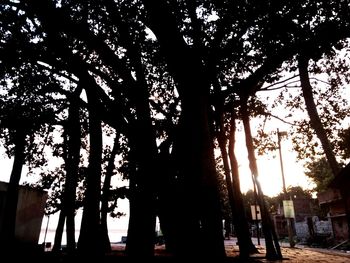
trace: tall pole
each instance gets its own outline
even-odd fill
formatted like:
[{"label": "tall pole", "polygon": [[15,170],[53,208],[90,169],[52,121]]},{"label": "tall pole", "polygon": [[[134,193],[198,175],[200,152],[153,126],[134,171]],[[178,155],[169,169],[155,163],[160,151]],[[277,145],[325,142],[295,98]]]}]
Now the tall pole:
[{"label": "tall pole", "polygon": [[49,214],[47,217],[47,222],[45,231],[43,243],[44,243],[44,249],[46,246],[46,239],[48,228],[50,216]]},{"label": "tall pole", "polygon": [[281,133],[277,127],[278,143],[279,154],[280,162],[281,172],[283,187],[283,192],[285,196],[286,199],[287,197],[287,192],[286,188],[284,172],[283,163],[281,147],[281,136],[285,135],[284,134],[282,131]]},{"label": "tall pole", "polygon": [[259,247],[260,245],[260,241],[259,224],[258,215],[257,200],[258,198],[257,197],[256,184],[254,178],[253,178],[254,194],[255,202],[254,206],[255,214],[255,219],[257,235],[257,240]]},{"label": "tall pole", "polygon": [[[283,167],[283,163],[281,147],[281,136],[285,136],[286,134],[286,132],[280,132],[278,128],[277,129],[278,145],[280,161],[281,172],[282,178],[283,187],[283,191],[286,201],[288,198],[287,191],[285,181],[284,171]],[[288,234],[290,247],[293,248],[295,245],[294,238],[293,240],[293,235],[292,222],[290,217],[286,218],[287,222]],[[290,196],[289,195],[289,199],[292,200]]]}]

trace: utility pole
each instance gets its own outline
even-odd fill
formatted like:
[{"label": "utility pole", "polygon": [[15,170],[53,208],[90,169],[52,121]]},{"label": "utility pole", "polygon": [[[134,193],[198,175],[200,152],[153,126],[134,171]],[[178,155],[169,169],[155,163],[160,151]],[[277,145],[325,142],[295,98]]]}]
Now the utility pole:
[{"label": "utility pole", "polygon": [[[259,230],[260,232],[259,225],[258,207],[257,203],[258,199],[257,194],[255,181],[253,180],[254,191],[255,205],[254,203],[255,217],[256,228],[257,234],[257,240],[259,247],[260,245],[260,235]],[[261,218],[261,213],[260,216]],[[260,212],[260,209],[259,210]]]},{"label": "utility pole", "polygon": [[[287,200],[288,198],[286,186],[285,181],[284,171],[283,167],[283,163],[281,147],[281,137],[283,136],[287,136],[287,132],[283,131],[284,132],[280,132],[278,128],[277,129],[278,145],[280,161],[281,171],[283,187],[283,191],[285,200]],[[296,245],[295,244],[293,237],[292,220],[290,217],[286,217],[287,222],[288,234],[290,247],[292,248]],[[291,195],[290,197],[289,195],[289,200],[293,201],[292,200]]]},{"label": "utility pole", "polygon": [[46,247],[46,239],[49,223],[50,215],[48,215],[47,217],[47,221],[44,237],[43,244],[43,248],[45,251]]}]

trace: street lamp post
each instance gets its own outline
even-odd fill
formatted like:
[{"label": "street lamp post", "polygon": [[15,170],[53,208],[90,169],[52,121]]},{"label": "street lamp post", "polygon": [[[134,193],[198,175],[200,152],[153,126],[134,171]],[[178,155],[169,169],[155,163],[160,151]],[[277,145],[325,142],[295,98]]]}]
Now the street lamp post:
[{"label": "street lamp post", "polygon": [[285,195],[286,197],[287,193],[285,181],[284,172],[282,156],[281,145],[281,137],[286,136],[287,136],[287,134],[284,130],[284,132],[280,132],[279,129],[277,129],[278,141],[279,156],[280,160],[281,173],[282,177],[283,188],[283,192]]},{"label": "street lamp post", "polygon": [[[283,131],[284,132],[280,132],[279,129],[277,129],[278,145],[280,161],[281,172],[282,178],[283,188],[283,192],[286,200],[287,199],[288,199],[287,191],[285,181],[284,171],[283,167],[283,163],[281,147],[281,137],[283,136],[287,136],[287,132]],[[288,217],[286,218],[287,222],[288,234],[290,247],[294,248],[295,244],[293,237],[292,222],[290,217]],[[289,199],[292,200],[290,196],[289,195]]]}]

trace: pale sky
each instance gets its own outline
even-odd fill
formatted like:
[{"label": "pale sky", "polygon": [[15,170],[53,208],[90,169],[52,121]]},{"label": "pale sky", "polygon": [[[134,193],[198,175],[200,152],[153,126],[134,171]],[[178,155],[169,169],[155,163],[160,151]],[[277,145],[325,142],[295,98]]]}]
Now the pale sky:
[{"label": "pale sky", "polygon": [[[276,158],[257,156],[261,185],[265,195],[274,196],[282,191],[282,181],[281,170],[278,152],[275,152]],[[286,186],[300,186],[304,188],[312,188],[312,185],[308,179],[304,175],[302,165],[297,162],[295,156],[291,150],[291,144],[287,137],[281,141],[282,153]],[[244,135],[242,134],[237,137],[237,147],[236,154],[238,159],[240,172],[241,188],[242,192],[245,192],[252,188],[252,182],[245,144]],[[121,240],[121,236],[127,235],[128,216],[117,219],[109,218],[108,224],[110,229],[109,233],[111,242],[117,242]],[[42,231],[39,239],[39,243],[43,243],[44,237],[46,242],[53,242],[54,236],[54,229],[57,227],[58,213],[54,215],[50,216],[48,230],[45,238],[45,232],[47,225],[48,217],[44,216],[42,224]],[[12,167],[12,160],[5,158],[4,154],[0,150],[0,181],[8,182]],[[129,213],[128,200],[119,200],[119,207],[121,212]],[[76,230],[80,228],[81,215],[79,212],[76,218]],[[26,169],[24,169],[22,175],[22,181],[31,179],[26,176]],[[63,243],[65,243],[65,233],[63,239]],[[78,239],[78,230],[76,233]]]},{"label": "pale sky", "polygon": [[[273,158],[272,154],[268,156],[257,156],[260,182],[265,195],[274,196],[282,191],[282,179],[280,162],[277,150],[274,154],[276,158]],[[290,140],[284,137],[281,141],[283,163],[286,186],[300,186],[304,188],[309,189],[313,187],[312,183],[304,174],[302,164],[297,162],[296,155],[292,150],[292,146]],[[242,192],[245,192],[252,188],[252,184],[251,173],[249,169],[249,164],[246,151],[244,135],[238,133],[236,145],[236,153],[239,164],[241,187]],[[12,167],[12,160],[5,158],[4,154],[0,150],[0,181],[8,182]],[[30,181],[33,179],[26,177],[26,169],[24,169],[22,173],[22,177],[21,181]]]},{"label": "pale sky", "polygon": [[[264,194],[270,196],[275,196],[283,191],[282,174],[278,150],[276,150],[274,158],[272,154],[268,156],[256,156],[257,160],[259,175],[259,180]],[[309,178],[305,176],[303,167],[301,163],[297,162],[296,155],[292,150],[291,142],[287,139],[281,140],[283,167],[286,187],[291,186],[300,186],[305,189],[310,189],[315,187]],[[249,163],[245,146],[235,148],[242,149],[239,153],[236,149],[236,153],[239,164],[241,187],[242,192],[247,192],[248,190],[253,188],[251,176],[251,172],[249,168]],[[242,143],[237,140],[237,144],[245,143],[243,138]]]}]

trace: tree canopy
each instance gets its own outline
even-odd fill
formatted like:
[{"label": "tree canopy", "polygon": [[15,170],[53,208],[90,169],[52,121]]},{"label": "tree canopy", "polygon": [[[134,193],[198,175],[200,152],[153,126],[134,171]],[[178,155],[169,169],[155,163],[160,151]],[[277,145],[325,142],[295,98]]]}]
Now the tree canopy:
[{"label": "tree canopy", "polygon": [[[106,228],[102,224],[106,202],[111,202],[110,176],[118,172],[123,173],[129,180],[127,195],[130,202],[130,216],[126,252],[129,257],[149,257],[154,255],[154,235],[156,216],[159,216],[168,251],[178,257],[191,256],[225,258],[225,250],[222,235],[222,214],[219,190],[224,185],[218,174],[215,159],[215,147],[219,144],[224,163],[225,174],[228,192],[232,194],[231,213],[240,219],[235,222],[245,228],[237,169],[237,161],[233,150],[235,121],[243,121],[250,166],[264,215],[263,229],[267,242],[267,259],[282,259],[259,183],[250,117],[257,116],[273,117],[273,106],[281,103],[290,116],[296,117],[295,108],[308,111],[311,121],[297,120],[298,133],[293,138],[301,158],[313,157],[318,143],[313,141],[314,133],[320,140],[330,166],[336,159],[330,147],[336,144],[332,132],[350,113],[337,88],[349,82],[347,64],[337,60],[348,46],[350,16],[348,1],[301,0],[263,1],[161,1],[147,0],[125,1],[110,0],[100,1],[43,0],[37,1],[5,0],[0,3],[0,80],[0,135],[10,155],[22,159],[15,164],[21,168],[25,160],[19,149],[27,149],[26,156],[34,157],[28,162],[42,168],[46,157],[37,150],[44,146],[53,147],[54,128],[59,127],[63,142],[55,151],[64,160],[64,165],[57,167],[56,174],[65,176],[64,192],[61,196],[62,230],[65,217],[70,228],[69,250],[99,256],[106,252]],[[83,176],[83,215],[77,249],[72,231],[74,227],[74,213],[79,176]],[[291,86],[293,82],[300,87],[303,93],[293,98],[287,90],[271,106],[259,100],[256,93]],[[310,82],[310,77],[318,73],[328,74],[330,84],[319,92]],[[249,239],[241,239],[241,257],[249,257]],[[107,134],[114,134],[116,148],[110,151],[104,142]],[[188,233],[200,238],[196,244],[181,242]],[[21,141],[12,139],[12,131],[26,132]],[[104,180],[102,170],[104,159],[109,158]],[[300,79],[288,78],[286,74],[293,74]],[[123,161],[118,164],[115,158],[118,154]],[[18,180],[13,180],[14,193]]]}]

